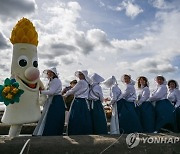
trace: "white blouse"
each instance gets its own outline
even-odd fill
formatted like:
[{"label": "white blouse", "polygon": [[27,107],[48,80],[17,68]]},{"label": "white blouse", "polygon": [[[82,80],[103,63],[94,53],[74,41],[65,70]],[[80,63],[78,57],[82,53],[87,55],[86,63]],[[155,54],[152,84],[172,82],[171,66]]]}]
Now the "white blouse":
[{"label": "white blouse", "polygon": [[88,99],[89,91],[89,86],[87,82],[88,81],[83,80],[79,80],[77,83],[72,89],[68,90],[64,96],[68,96],[69,95],[74,94],[76,98],[84,98]]},{"label": "white blouse", "polygon": [[51,82],[49,82],[47,90],[42,90],[41,93],[47,95],[60,95],[62,88],[62,84],[60,79],[59,78],[55,78],[51,80],[49,81]]},{"label": "white blouse", "polygon": [[141,104],[149,99],[150,95],[150,92],[149,87],[145,86],[147,87],[145,87],[141,89],[140,88],[140,92],[138,96],[138,102],[136,103]]},{"label": "white blouse", "polygon": [[90,89],[89,92],[89,99],[92,100],[101,100],[99,101],[103,102],[103,98],[104,100],[103,95],[102,89],[100,85],[96,83],[97,84],[93,84]]},{"label": "white blouse", "polygon": [[174,90],[169,90],[168,93],[167,98],[168,96],[168,99],[172,102],[176,102],[175,108],[176,107],[180,106],[180,90],[178,89],[172,89]]},{"label": "white blouse", "polygon": [[167,88],[165,84],[161,84],[163,85],[158,85],[156,90],[154,91],[149,99],[149,101],[157,101],[165,99],[167,99]]},{"label": "white blouse", "polygon": [[110,98],[111,96],[110,104],[113,104],[119,100],[120,100],[121,93],[122,93],[120,89],[117,84],[115,85],[113,85],[110,92]]},{"label": "white blouse", "polygon": [[136,91],[134,87],[134,83],[131,83],[127,84],[127,85],[126,89],[124,93],[122,93],[121,98],[125,99],[126,101],[133,102],[135,101],[137,96],[136,95]]}]

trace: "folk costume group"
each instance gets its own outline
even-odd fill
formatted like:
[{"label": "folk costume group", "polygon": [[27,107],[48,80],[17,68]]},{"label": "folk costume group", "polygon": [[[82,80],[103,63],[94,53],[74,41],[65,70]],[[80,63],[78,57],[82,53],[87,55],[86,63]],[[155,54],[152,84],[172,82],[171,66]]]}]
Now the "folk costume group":
[{"label": "folk costume group", "polygon": [[[44,105],[41,117],[33,133],[34,136],[48,136],[63,135],[64,129],[64,124],[67,123],[67,129],[66,131],[67,135],[75,135],[108,134],[107,121],[102,102],[109,104],[107,105],[112,107],[112,113],[110,125],[110,134],[130,133],[137,132],[153,133],[165,131],[180,132],[180,93],[178,84],[175,80],[171,80],[166,83],[166,79],[162,76],[157,76],[155,79],[157,86],[155,90],[150,94],[148,79],[142,75],[137,79],[138,91],[135,90],[135,81],[132,80],[130,75],[124,74],[121,79],[126,87],[124,92],[122,92],[118,85],[116,78],[113,76],[105,80],[105,79],[95,72],[90,78],[88,75],[88,70],[75,71],[75,76],[79,78],[77,82],[67,90],[62,90],[62,84],[57,72],[56,68],[51,68],[44,71],[44,72],[49,80],[48,88],[40,90],[40,94],[48,96],[47,100]],[[100,84],[104,84],[108,88],[110,94],[108,98],[104,98],[102,89]],[[74,96],[69,105],[67,115],[67,108],[65,99],[72,95]],[[65,112],[66,114],[66,123],[65,120]]]}]

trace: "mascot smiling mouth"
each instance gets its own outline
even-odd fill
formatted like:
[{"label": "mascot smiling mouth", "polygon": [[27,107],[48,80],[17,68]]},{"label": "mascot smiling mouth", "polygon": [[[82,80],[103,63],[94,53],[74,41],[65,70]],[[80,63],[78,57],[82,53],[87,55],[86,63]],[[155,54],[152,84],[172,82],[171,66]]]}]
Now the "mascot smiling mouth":
[{"label": "mascot smiling mouth", "polygon": [[28,87],[32,89],[35,89],[37,85],[37,83],[32,84],[28,83],[21,79],[22,82]]}]

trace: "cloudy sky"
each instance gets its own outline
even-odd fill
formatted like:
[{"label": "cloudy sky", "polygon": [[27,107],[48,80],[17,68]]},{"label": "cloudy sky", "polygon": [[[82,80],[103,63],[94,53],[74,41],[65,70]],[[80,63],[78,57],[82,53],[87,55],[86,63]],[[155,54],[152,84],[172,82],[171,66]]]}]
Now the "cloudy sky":
[{"label": "cloudy sky", "polygon": [[152,84],[155,76],[160,74],[165,76],[167,80],[172,78],[180,81],[180,45],[179,41],[180,33],[180,0],[78,0],[76,1],[62,0],[1,0],[0,2],[0,54],[1,58],[0,65],[0,82],[10,75],[10,71],[12,51],[12,45],[9,40],[13,26],[23,17],[29,18],[33,23],[38,31],[39,39],[38,51],[39,63],[39,67],[40,71],[51,66],[56,66],[62,80],[63,85],[67,85],[69,81],[74,78],[74,72],[79,69],[86,69],[91,73],[96,72],[106,78],[114,74],[121,86],[120,77],[125,73],[131,74],[134,80],[141,75],[147,76]]}]

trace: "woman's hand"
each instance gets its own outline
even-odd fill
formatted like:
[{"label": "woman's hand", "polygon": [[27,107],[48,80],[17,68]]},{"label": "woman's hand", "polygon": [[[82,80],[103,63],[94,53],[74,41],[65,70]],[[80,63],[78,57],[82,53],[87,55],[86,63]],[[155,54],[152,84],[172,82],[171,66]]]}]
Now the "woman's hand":
[{"label": "woman's hand", "polygon": [[108,97],[104,99],[104,102],[110,101],[110,97],[109,99]]}]

